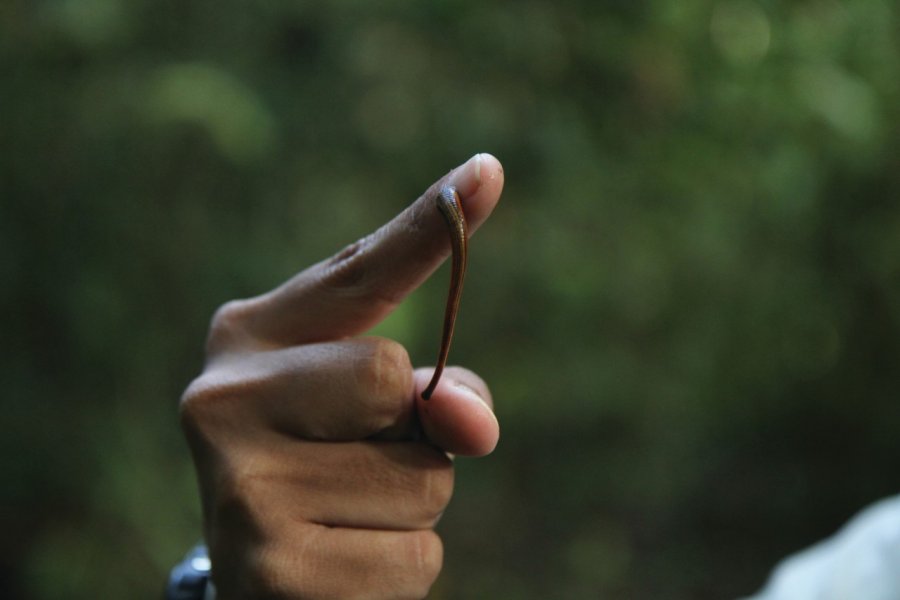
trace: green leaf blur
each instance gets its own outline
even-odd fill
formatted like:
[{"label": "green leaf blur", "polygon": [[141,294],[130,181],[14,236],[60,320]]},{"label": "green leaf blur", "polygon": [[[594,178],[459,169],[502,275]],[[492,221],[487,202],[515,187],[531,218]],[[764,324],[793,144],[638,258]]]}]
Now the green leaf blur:
[{"label": "green leaf blur", "polygon": [[[456,496],[441,524],[447,558],[433,598],[723,598],[754,591],[777,559],[832,532],[859,507],[900,489],[900,103],[900,7],[886,0],[737,0],[353,2],[126,0],[6,0],[0,7],[0,297],[3,306],[0,597],[33,599],[153,598],[159,595],[168,569],[202,534],[193,473],[176,418],[179,393],[201,368],[204,332],[213,309],[228,299],[258,294],[386,221],[447,169],[484,150],[503,161],[508,184],[497,212],[473,240],[469,274],[451,360],[479,371],[492,385],[502,428],[501,445],[490,459],[458,461]],[[430,364],[437,346],[447,276],[443,269],[377,330],[407,346],[415,364]]]}]

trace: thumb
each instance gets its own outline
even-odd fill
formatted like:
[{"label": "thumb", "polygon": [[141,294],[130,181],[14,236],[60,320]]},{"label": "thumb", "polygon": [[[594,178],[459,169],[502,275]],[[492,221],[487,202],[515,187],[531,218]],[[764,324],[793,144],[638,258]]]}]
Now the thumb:
[{"label": "thumb", "polygon": [[431,398],[426,401],[421,398],[421,392],[429,382],[433,369],[427,368],[417,369],[414,374],[418,415],[422,429],[428,441],[449,453],[465,456],[483,456],[491,453],[499,441],[499,424],[492,408],[493,404],[490,392],[484,381],[471,371],[458,367],[448,367]]}]

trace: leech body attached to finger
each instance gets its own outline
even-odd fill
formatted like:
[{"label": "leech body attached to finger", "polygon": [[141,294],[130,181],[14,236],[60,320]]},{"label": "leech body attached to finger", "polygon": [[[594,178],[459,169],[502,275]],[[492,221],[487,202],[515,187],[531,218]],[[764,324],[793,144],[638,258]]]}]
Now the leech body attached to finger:
[{"label": "leech body attached to finger", "polygon": [[434,374],[430,382],[422,394],[423,400],[428,400],[434,391],[445,367],[454,330],[455,322],[459,306],[467,264],[467,240],[468,236],[467,225],[456,188],[449,186],[441,189],[436,198],[437,206],[447,223],[452,249],[452,255],[451,278],[444,320],[442,337],[439,354]]}]

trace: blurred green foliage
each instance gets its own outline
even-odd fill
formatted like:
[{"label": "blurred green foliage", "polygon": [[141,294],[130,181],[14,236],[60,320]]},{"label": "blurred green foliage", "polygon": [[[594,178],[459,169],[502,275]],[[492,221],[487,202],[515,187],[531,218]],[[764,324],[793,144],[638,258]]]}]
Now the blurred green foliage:
[{"label": "blurred green foliage", "polygon": [[[331,2],[200,0],[7,0],[0,5],[0,298],[3,306],[0,596],[23,598],[156,597],[168,568],[201,534],[193,474],[175,416],[179,392],[200,368],[205,324],[218,303],[262,292],[387,220],[446,170],[480,150],[500,157],[508,178],[503,203],[475,240],[453,360],[479,370],[492,384],[504,433],[492,458],[459,462],[456,498],[440,526],[448,552],[434,598],[720,598],[753,591],[777,558],[831,532],[860,506],[898,490],[900,404],[900,7],[886,0],[525,1]],[[406,344],[417,365],[433,360],[446,283],[443,271],[377,330]]]}]

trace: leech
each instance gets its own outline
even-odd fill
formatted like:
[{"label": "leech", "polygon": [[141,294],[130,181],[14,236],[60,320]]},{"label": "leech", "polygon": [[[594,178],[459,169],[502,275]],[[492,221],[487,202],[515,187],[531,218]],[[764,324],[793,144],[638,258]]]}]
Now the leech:
[{"label": "leech", "polygon": [[436,367],[432,379],[422,394],[423,400],[428,400],[433,393],[443,372],[448,356],[459,306],[467,264],[467,241],[468,235],[466,219],[462,210],[460,198],[455,187],[448,186],[442,188],[436,199],[437,206],[446,221],[451,241],[452,255],[451,278],[444,318],[442,338]]}]

